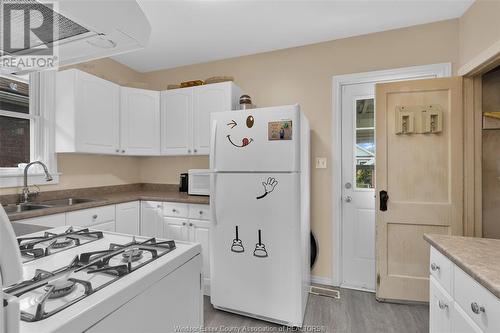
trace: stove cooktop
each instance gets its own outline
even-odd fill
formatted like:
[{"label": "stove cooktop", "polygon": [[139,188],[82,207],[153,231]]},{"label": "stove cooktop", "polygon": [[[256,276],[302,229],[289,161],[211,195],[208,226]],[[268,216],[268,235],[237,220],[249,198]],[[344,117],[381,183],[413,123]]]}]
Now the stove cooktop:
[{"label": "stove cooktop", "polygon": [[[30,260],[24,261],[28,267],[22,268],[31,273],[31,278],[3,291],[19,298],[21,313],[21,320],[28,322],[36,322],[47,318],[97,292],[123,277],[158,259],[162,256],[176,249],[176,245],[173,240],[159,241],[155,238],[137,240],[135,236],[113,235],[112,239],[129,240],[122,243],[112,242],[106,242],[106,235],[101,232],[84,229],[77,230],[70,228],[62,233],[47,232],[40,236],[18,239],[23,255]],[[88,245],[81,247],[82,252],[75,248],[84,244]],[[44,257],[54,254],[48,266],[49,258]],[[77,253],[73,259],[68,260],[73,253]],[[101,241],[94,243],[88,244],[97,239]],[[71,251],[61,252],[65,249],[71,249]],[[66,259],[66,264],[60,261]],[[46,269],[51,266],[55,269]],[[65,247],[66,243],[72,243]]]}]

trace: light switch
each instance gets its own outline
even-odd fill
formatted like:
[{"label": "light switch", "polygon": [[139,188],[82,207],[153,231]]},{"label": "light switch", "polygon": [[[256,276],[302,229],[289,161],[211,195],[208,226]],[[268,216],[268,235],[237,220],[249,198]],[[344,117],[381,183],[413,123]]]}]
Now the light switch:
[{"label": "light switch", "polygon": [[326,169],[327,167],[327,158],[325,157],[317,157],[316,160],[316,168],[319,169]]}]

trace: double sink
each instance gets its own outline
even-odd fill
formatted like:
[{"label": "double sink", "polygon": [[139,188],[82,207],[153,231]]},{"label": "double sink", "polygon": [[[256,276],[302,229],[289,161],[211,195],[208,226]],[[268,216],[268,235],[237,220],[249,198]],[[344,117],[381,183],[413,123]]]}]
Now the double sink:
[{"label": "double sink", "polygon": [[24,203],[8,205],[4,206],[4,208],[7,214],[16,213],[35,210],[48,208],[59,207],[66,207],[86,203],[98,201],[98,199],[78,198],[65,198],[63,199],[58,199],[45,201],[41,202],[31,203]]}]

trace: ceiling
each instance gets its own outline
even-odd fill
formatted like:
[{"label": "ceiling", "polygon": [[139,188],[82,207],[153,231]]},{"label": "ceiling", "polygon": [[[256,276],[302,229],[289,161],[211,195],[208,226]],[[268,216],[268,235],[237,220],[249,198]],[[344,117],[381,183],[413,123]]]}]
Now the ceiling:
[{"label": "ceiling", "polygon": [[388,1],[374,0],[286,1],[245,0],[247,1],[213,0],[170,1],[137,0],[151,23],[152,31],[149,43],[144,49],[114,57],[114,59],[140,72],[145,72],[187,65],[287,48],[415,25],[460,17],[475,0],[394,0]]}]

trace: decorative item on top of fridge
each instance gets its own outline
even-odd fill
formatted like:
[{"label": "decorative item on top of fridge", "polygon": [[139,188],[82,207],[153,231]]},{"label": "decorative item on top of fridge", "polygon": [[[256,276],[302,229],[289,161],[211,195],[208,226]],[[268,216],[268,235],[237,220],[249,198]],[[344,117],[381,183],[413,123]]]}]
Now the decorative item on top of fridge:
[{"label": "decorative item on top of fridge", "polygon": [[251,97],[248,95],[241,95],[239,101],[241,111],[242,110],[253,109],[256,107],[252,103]]}]

